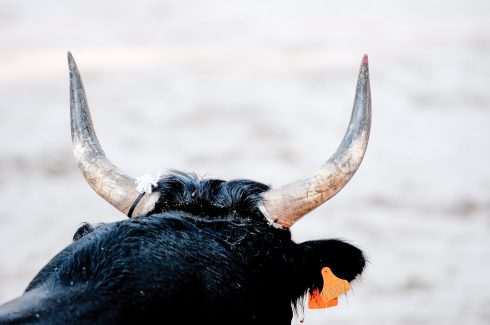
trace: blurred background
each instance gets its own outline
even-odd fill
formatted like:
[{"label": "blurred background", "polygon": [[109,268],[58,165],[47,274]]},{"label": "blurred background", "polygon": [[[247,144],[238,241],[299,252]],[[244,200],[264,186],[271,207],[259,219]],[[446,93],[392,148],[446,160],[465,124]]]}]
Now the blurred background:
[{"label": "blurred background", "polygon": [[71,241],[74,232],[82,222],[112,222],[126,218],[93,193],[76,167],[71,150],[66,50],[72,51],[82,74],[99,140],[113,162],[134,177],[172,168],[225,179],[250,178],[276,187],[304,175],[321,164],[336,150],[349,121],[359,64],[364,53],[369,53],[373,104],[371,140],[362,166],[341,193],[297,223],[292,230],[295,241],[335,237],[345,239],[364,250],[370,261],[364,275],[334,309],[306,310],[292,321],[296,324],[357,324],[490,324],[490,2],[486,0],[362,1],[278,0],[82,1],[26,1],[0,0],[0,304],[21,294],[38,270]]}]

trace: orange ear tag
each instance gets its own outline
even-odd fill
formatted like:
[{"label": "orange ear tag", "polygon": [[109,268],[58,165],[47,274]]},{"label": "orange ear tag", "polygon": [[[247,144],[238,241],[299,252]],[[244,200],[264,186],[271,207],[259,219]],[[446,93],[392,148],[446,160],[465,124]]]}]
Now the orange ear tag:
[{"label": "orange ear tag", "polygon": [[324,267],[321,272],[323,279],[323,287],[321,293],[317,290],[308,293],[308,307],[311,309],[316,309],[333,307],[338,304],[338,296],[347,292],[350,288],[348,281],[339,278],[335,276],[332,272],[329,267]]}]

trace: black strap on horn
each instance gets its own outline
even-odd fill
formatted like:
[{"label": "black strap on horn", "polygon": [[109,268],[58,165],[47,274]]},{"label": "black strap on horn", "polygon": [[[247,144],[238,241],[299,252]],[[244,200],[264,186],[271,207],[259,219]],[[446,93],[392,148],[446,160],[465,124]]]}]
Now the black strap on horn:
[{"label": "black strap on horn", "polygon": [[141,192],[143,193],[140,193],[133,203],[127,214],[128,218],[131,218],[134,210],[142,198],[144,196],[145,192]]}]

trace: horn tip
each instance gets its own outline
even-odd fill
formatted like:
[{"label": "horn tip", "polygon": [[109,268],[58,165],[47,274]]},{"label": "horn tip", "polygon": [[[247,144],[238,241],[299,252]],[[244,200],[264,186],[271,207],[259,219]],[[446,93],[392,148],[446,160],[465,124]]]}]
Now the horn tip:
[{"label": "horn tip", "polygon": [[366,66],[368,65],[368,54],[364,54],[362,61],[362,64]]},{"label": "horn tip", "polygon": [[70,71],[73,71],[77,69],[77,67],[74,59],[73,56],[70,51],[67,51],[68,64],[69,66]]}]

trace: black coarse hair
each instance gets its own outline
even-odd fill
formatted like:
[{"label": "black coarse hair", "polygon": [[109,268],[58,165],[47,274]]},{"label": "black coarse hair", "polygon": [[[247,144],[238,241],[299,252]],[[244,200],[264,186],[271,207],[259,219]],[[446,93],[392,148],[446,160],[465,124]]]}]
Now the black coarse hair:
[{"label": "black coarse hair", "polygon": [[321,290],[323,286],[322,267],[330,267],[335,275],[350,282],[361,273],[365,265],[364,252],[350,244],[336,239],[320,240],[297,243],[292,241],[290,229],[273,227],[259,209],[263,192],[269,189],[268,185],[248,180],[224,180],[200,178],[193,174],[173,171],[158,180],[154,188],[160,195],[153,209],[145,215],[106,224],[83,224],[75,233],[74,242],[57,254],[33,279],[22,296],[6,308],[0,308],[0,324],[18,323],[22,320],[32,320],[42,324],[109,324],[164,323],[170,318],[179,317],[180,323],[245,324],[290,324],[294,312],[303,307],[304,297],[308,291]]},{"label": "black coarse hair", "polygon": [[267,185],[251,180],[242,179],[227,181],[216,179],[207,179],[199,178],[195,173],[187,173],[173,170],[158,181],[154,191],[160,192],[160,197],[152,210],[147,213],[147,216],[165,211],[181,211],[186,212],[198,218],[208,219],[210,222],[215,218],[221,218],[225,216],[239,216],[247,221],[253,221],[262,222],[266,221],[258,206],[262,199],[261,194],[271,188]]}]

